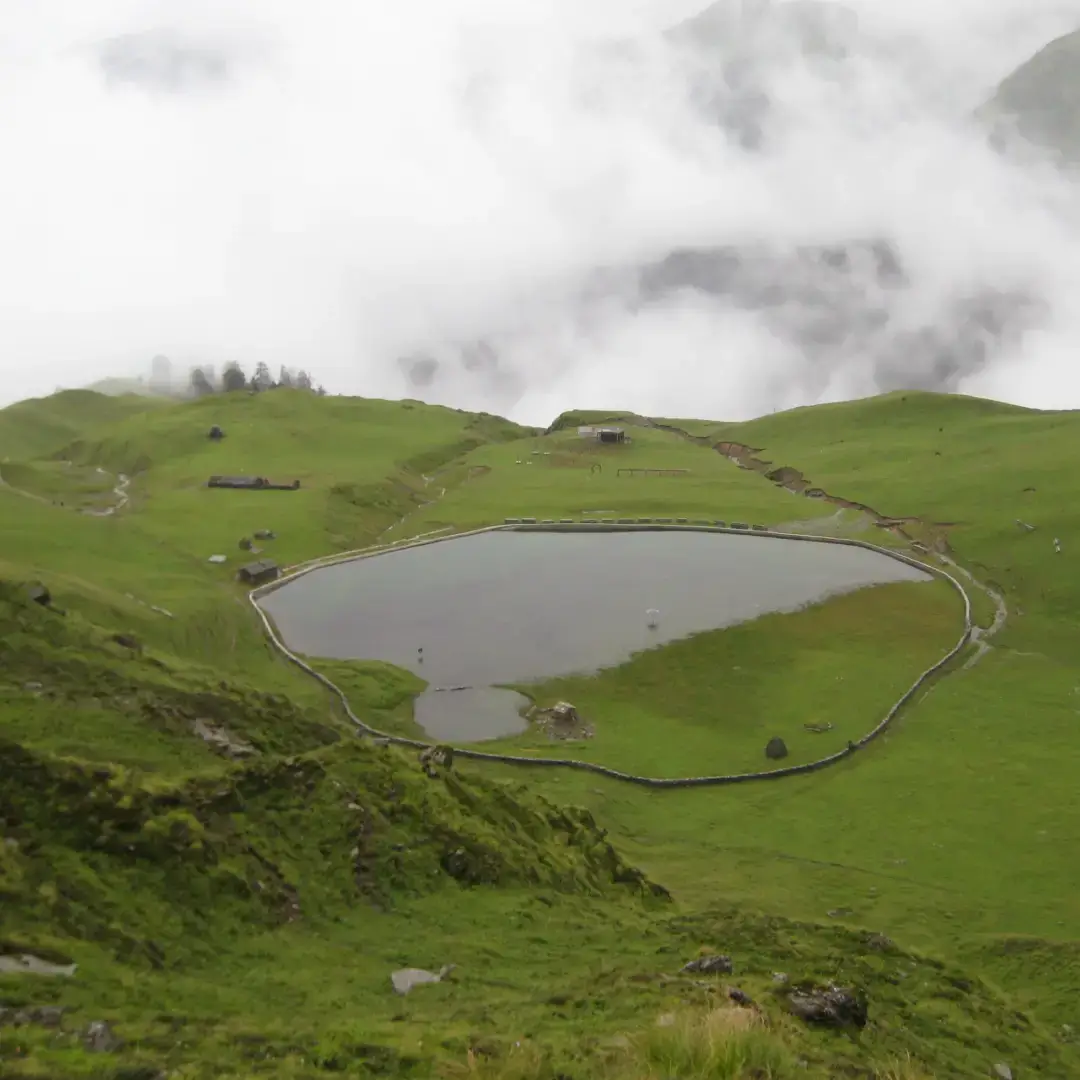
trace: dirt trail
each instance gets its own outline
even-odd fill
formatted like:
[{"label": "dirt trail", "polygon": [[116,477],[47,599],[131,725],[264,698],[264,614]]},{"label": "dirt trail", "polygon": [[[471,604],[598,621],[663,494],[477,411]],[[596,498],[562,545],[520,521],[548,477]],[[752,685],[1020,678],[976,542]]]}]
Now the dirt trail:
[{"label": "dirt trail", "polygon": [[[709,447],[729,459],[739,468],[760,473],[765,479],[793,493],[837,506],[842,510],[857,511],[868,522],[902,539],[920,555],[931,552],[990,598],[994,606],[994,615],[990,627],[973,626],[971,641],[975,646],[975,651],[965,664],[964,671],[975,665],[990,649],[989,639],[1001,631],[1007,621],[1008,611],[1006,601],[1002,593],[978,579],[952,557],[946,531],[959,522],[934,522],[921,517],[899,517],[889,516],[866,504],[835,495],[813,484],[801,471],[788,465],[777,466],[759,456],[766,450],[729,440],[713,441],[710,437],[693,435],[673,425],[648,420],[649,426],[678,435],[698,445]],[[915,530],[904,527],[917,526],[925,541],[911,535]]]},{"label": "dirt trail", "polygon": [[[89,516],[102,517],[111,516],[128,504],[130,498],[128,492],[130,477],[121,473],[116,476],[117,483],[111,491],[117,500],[112,506],[101,509],[82,508],[79,512]],[[53,506],[57,505],[56,501],[29,491],[11,485],[4,478],[0,469],[0,486],[16,494],[43,504]],[[100,473],[105,474],[106,470],[98,468]]]},{"label": "dirt trail", "polygon": [[121,473],[116,475],[117,483],[112,492],[118,501],[112,506],[102,509],[82,509],[82,513],[90,516],[101,517],[111,516],[128,504],[130,500],[128,490],[130,483],[130,478],[126,475]]},{"label": "dirt trail", "polygon": [[[414,516],[429,507],[438,502],[447,494],[446,486],[440,486],[437,493],[431,498],[419,503],[381,532],[374,541],[376,545],[384,543],[384,538]],[[473,466],[455,490],[463,486],[479,476],[486,475],[491,469],[487,466]],[[421,474],[425,490],[435,483],[436,478]],[[447,526],[437,531],[448,531],[453,526]]]}]

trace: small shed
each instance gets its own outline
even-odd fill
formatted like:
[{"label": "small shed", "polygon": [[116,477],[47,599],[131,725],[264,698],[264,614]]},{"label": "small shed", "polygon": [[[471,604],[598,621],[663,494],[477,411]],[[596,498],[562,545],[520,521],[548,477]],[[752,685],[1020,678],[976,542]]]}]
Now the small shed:
[{"label": "small shed", "polygon": [[599,442],[608,443],[620,443],[628,441],[624,429],[616,427],[607,427],[592,425],[578,426],[577,433],[579,437],[594,439]]},{"label": "small shed", "polygon": [[300,480],[294,480],[289,483],[274,483],[265,477],[257,476],[224,476],[214,475],[209,478],[207,486],[211,488],[222,488],[256,490],[296,490],[300,488]]},{"label": "small shed", "polygon": [[213,425],[209,431],[208,436],[211,440],[218,441],[224,437],[224,432],[221,427],[217,425]]},{"label": "small shed", "polygon": [[260,585],[277,579],[280,575],[280,569],[274,560],[265,559],[250,563],[240,568],[237,574],[238,580],[245,584],[252,585]]},{"label": "small shed", "polygon": [[208,483],[209,487],[252,489],[264,488],[269,486],[269,480],[263,477],[253,476],[220,476],[216,475],[210,477]]}]

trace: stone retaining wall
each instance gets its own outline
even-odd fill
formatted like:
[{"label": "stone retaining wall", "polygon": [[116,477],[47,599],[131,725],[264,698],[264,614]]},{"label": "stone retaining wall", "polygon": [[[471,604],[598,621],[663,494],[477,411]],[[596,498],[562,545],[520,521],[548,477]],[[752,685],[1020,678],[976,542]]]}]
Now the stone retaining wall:
[{"label": "stone retaining wall", "polygon": [[774,779],[816,772],[849,758],[884,733],[902,709],[928,682],[958,656],[972,637],[972,609],[969,595],[957,578],[939,567],[919,561],[897,551],[855,539],[787,533],[756,526],[751,530],[746,525],[684,524],[687,519],[675,519],[676,525],[640,519],[634,522],[535,523],[535,519],[508,519],[508,524],[486,527],[450,535],[432,536],[415,541],[315,560],[266,585],[252,590],[248,596],[272,643],[288,660],[326,687],[340,702],[347,716],[362,734],[393,744],[422,750],[433,744],[379,731],[366,724],[353,713],[346,695],[339,687],[286,647],[271,620],[259,604],[259,598],[306,574],[330,565],[493,531],[581,531],[585,532],[661,530],[700,531],[859,547],[891,558],[948,581],[960,594],[964,607],[963,630],[957,642],[941,659],[924,671],[867,734],[841,751],[808,763],[758,772],[675,778],[657,778],[625,773],[597,764],[573,759],[526,757],[453,747],[455,757],[506,764],[577,769],[612,779],[657,789],[715,786]]}]

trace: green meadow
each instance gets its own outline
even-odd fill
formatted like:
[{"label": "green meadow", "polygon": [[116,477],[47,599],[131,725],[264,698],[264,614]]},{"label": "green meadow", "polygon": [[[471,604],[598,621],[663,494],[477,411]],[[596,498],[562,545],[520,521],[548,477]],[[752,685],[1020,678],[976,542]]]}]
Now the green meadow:
[{"label": "green meadow", "polygon": [[[907,393],[777,414],[748,423],[573,413],[543,431],[444,407],[273,391],[175,403],[71,391],[0,410],[0,962],[23,954],[78,967],[71,978],[0,971],[0,1076],[150,1078],[382,1076],[635,1078],[980,1077],[1006,1062],[1016,1077],[1080,1075],[1080,908],[1076,888],[1079,569],[1071,458],[1080,419],[954,396]],[[717,788],[652,791],[573,770],[461,760],[425,772],[415,753],[359,737],[330,694],[271,648],[235,571],[243,561],[268,556],[285,568],[338,553],[500,523],[506,519],[718,518],[870,540],[930,559],[911,543],[934,549],[971,574],[977,624],[990,627],[995,607],[978,584],[1000,590],[1008,616],[981,651],[971,647],[915,697],[884,736],[835,767],[811,775]],[[480,747],[525,756],[574,757],[653,777],[759,770],[769,738],[784,737],[794,764],[827,755],[870,730],[918,675],[953,647],[963,626],[960,597],[942,581],[872,587],[648,650],[611,669],[521,687],[541,706],[568,699],[596,729],[591,740],[553,742],[535,731]],[[423,681],[385,664],[314,660],[367,724],[416,736],[411,704]],[[791,1016],[788,988],[803,981],[859,988],[870,1012],[863,1029],[818,1029]],[[209,490],[211,474],[265,476],[297,491]],[[441,982],[395,995],[393,970],[455,966]],[[577,436],[577,424],[609,419],[625,426],[630,442],[606,446]],[[885,530],[869,514],[787,489],[795,472],[811,486],[902,523]],[[730,955],[734,971],[720,978],[681,973],[690,958]],[[117,1043],[95,1052],[85,1034],[91,1021],[107,1022]],[[735,443],[758,463],[742,469],[728,457]],[[49,587],[51,607],[30,600],[34,583]],[[738,986],[756,1005],[734,1004],[727,987]],[[63,1007],[58,1027],[33,1011]]]}]

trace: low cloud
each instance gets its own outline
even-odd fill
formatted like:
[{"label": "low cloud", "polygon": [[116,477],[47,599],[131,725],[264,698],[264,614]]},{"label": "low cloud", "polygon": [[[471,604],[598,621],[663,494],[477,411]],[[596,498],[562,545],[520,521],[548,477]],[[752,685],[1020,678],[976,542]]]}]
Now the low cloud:
[{"label": "low cloud", "polygon": [[6,400],[145,368],[155,353],[182,364],[306,367],[333,392],[424,398],[544,422],[563,408],[603,406],[729,418],[904,386],[952,389],[1050,407],[1080,404],[1074,356],[1080,345],[1080,225],[1076,186],[1044,162],[999,156],[970,118],[1003,76],[1076,21],[1066,5],[1036,0],[853,0],[849,4],[724,0],[715,5],[604,0],[407,0],[391,5],[271,0],[99,0],[94,5],[46,0],[9,15],[0,54],[0,119],[6,158],[0,186],[0,343]]}]

